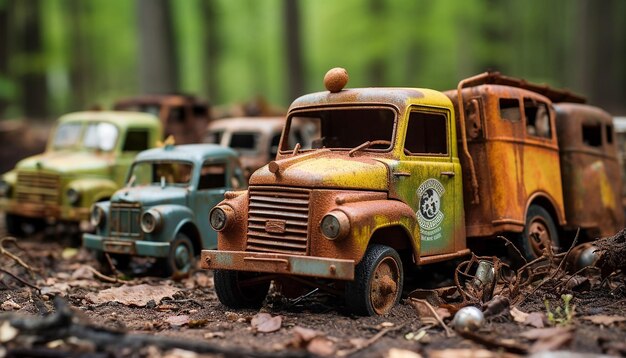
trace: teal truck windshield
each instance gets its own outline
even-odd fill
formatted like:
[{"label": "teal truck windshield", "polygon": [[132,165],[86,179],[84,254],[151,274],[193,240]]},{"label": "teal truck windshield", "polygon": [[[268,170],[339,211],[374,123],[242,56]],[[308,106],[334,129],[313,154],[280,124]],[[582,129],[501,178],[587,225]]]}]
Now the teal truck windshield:
[{"label": "teal truck windshield", "polygon": [[138,162],[133,165],[128,183],[131,186],[162,185],[179,185],[184,186],[189,185],[193,171],[193,165],[187,162],[173,161],[159,161],[157,162]]},{"label": "teal truck windshield", "polygon": [[83,123],[66,123],[59,126],[56,132],[53,142],[53,149],[81,148],[80,147],[90,149],[104,151],[110,151],[114,149],[116,144],[119,132],[116,126],[110,123],[102,122],[98,123],[89,123],[83,133]]},{"label": "teal truck windshield", "polygon": [[[389,108],[335,108],[323,110],[301,112],[293,114],[288,121],[287,127],[290,132],[292,128],[300,128],[312,134],[312,141],[300,144],[302,150],[324,148],[347,150],[357,147],[367,142],[371,142],[367,150],[381,151],[390,148],[394,130],[395,112]],[[284,140],[280,150],[292,150],[295,144]],[[285,137],[290,138],[289,131]]]}]

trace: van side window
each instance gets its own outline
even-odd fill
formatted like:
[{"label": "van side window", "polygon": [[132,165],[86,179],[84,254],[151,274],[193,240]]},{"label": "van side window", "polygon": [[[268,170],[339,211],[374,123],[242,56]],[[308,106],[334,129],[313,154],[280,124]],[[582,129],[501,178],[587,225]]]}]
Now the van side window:
[{"label": "van side window", "polygon": [[278,152],[279,142],[280,144],[281,133],[279,132],[272,135],[270,145],[270,158],[275,158]]},{"label": "van side window", "polygon": [[544,138],[551,138],[552,134],[550,126],[550,119],[548,107],[545,103],[539,102],[525,97],[524,102],[524,110],[526,118],[526,127],[527,135]]},{"label": "van side window", "polygon": [[499,107],[500,115],[501,119],[506,120],[513,122],[519,122],[521,119],[521,114],[520,107],[518,99],[504,98],[499,98]]},{"label": "van side window", "polygon": [[130,129],[127,133],[123,148],[123,151],[142,151],[148,149],[149,145],[148,135],[149,137],[148,130],[142,129]]},{"label": "van side window", "polygon": [[201,169],[198,187],[199,190],[218,188],[222,188],[226,186],[226,163],[204,163]]},{"label": "van side window", "polygon": [[405,142],[405,149],[412,154],[431,154],[440,155],[448,153],[447,133],[446,126],[447,116],[441,113],[435,113],[412,111],[409,116],[409,120]]},{"label": "van side window", "polygon": [[606,128],[606,135],[608,145],[613,143],[613,127],[610,125],[608,125],[604,128]]},{"label": "van side window", "polygon": [[582,137],[583,143],[589,146],[596,147],[602,147],[602,126],[599,124],[583,124],[582,131]]}]

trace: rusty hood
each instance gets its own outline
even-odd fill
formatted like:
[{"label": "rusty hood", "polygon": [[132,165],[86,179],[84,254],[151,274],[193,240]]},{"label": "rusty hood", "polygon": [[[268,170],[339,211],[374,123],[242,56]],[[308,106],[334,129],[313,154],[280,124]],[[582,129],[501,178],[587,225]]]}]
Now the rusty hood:
[{"label": "rusty hood", "polygon": [[144,208],[157,205],[165,204],[186,205],[186,201],[188,190],[187,188],[172,186],[166,186],[162,188],[158,185],[145,185],[147,186],[128,187],[118,190],[111,198],[111,202],[136,203],[141,203]]},{"label": "rusty hood", "polygon": [[275,185],[314,188],[334,188],[371,190],[384,191],[388,190],[389,176],[389,169],[387,165],[370,157],[362,156],[359,152],[355,157],[351,157],[345,152],[332,152],[328,150],[320,150],[315,152],[273,161],[257,170],[250,178],[250,185]]},{"label": "rusty hood", "polygon": [[112,163],[112,158],[111,154],[103,153],[102,154],[90,152],[60,151],[48,152],[24,159],[17,164],[16,168],[19,170],[46,170],[64,174],[65,173],[73,174],[86,173],[101,173],[109,169]]}]

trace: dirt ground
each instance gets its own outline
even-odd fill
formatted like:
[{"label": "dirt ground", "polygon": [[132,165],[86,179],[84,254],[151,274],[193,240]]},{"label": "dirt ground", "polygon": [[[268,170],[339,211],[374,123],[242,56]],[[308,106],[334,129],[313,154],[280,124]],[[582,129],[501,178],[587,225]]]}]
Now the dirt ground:
[{"label": "dirt ground", "polygon": [[[88,251],[63,247],[61,238],[35,236],[17,241],[18,246],[5,240],[2,247],[7,251],[0,256],[0,357],[29,356],[53,357],[60,356],[124,356],[147,357],[250,356],[465,357],[511,357],[519,355],[556,356],[538,352],[546,350],[617,356],[626,356],[626,292],[624,273],[617,273],[603,281],[593,275],[583,279],[581,284],[544,285],[531,294],[533,286],[525,287],[528,297],[514,307],[506,305],[487,317],[482,327],[459,333],[447,327],[448,335],[436,319],[443,319],[448,327],[452,318],[445,315],[454,309],[433,305],[439,315],[431,317],[406,297],[385,317],[356,317],[346,311],[340,298],[317,292],[295,300],[288,300],[277,294],[271,295],[260,310],[231,310],[220,304],[214,292],[211,272],[198,270],[188,278],[177,281],[150,276],[146,260],[136,260],[130,265],[135,275],[125,275],[116,282],[108,282],[106,277],[99,278],[92,268],[100,267]],[[425,278],[410,280],[404,296],[414,289],[432,284],[437,275],[425,270],[418,273]],[[71,308],[66,321],[49,318],[63,311],[62,302],[68,302]],[[16,256],[36,271],[33,275],[9,255]],[[570,305],[563,303],[562,294],[572,294]],[[565,305],[569,310],[570,316],[565,315]],[[41,292],[25,284],[36,286]]]}]

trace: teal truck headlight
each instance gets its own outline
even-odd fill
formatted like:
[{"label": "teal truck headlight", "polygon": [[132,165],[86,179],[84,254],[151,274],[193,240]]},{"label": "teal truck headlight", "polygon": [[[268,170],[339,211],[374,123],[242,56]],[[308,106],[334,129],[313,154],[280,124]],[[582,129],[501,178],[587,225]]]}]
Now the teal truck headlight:
[{"label": "teal truck headlight", "polygon": [[75,189],[71,188],[67,190],[66,195],[67,199],[70,204],[75,206],[78,205],[81,197],[81,195],[79,191]]},{"label": "teal truck headlight", "polygon": [[99,227],[104,225],[105,219],[105,215],[104,210],[100,207],[96,205],[93,205],[91,211],[90,220],[91,224],[95,227]]},{"label": "teal truck headlight", "polygon": [[226,205],[217,206],[212,209],[209,214],[209,218],[210,224],[214,230],[218,231],[222,231],[226,228],[228,224],[234,220],[234,212],[231,207]]},{"label": "teal truck headlight", "polygon": [[9,183],[3,180],[0,180],[0,197],[9,197],[11,193],[11,187]]},{"label": "teal truck headlight", "polygon": [[320,227],[322,233],[327,239],[331,240],[335,240],[340,239],[344,237],[348,234],[350,227],[350,223],[349,219],[346,214],[340,211],[336,210],[332,211],[324,216],[321,222]]},{"label": "teal truck headlight", "polygon": [[162,224],[162,216],[157,210],[151,209],[142,214],[141,219],[141,229],[146,233],[151,233],[159,230]]}]

